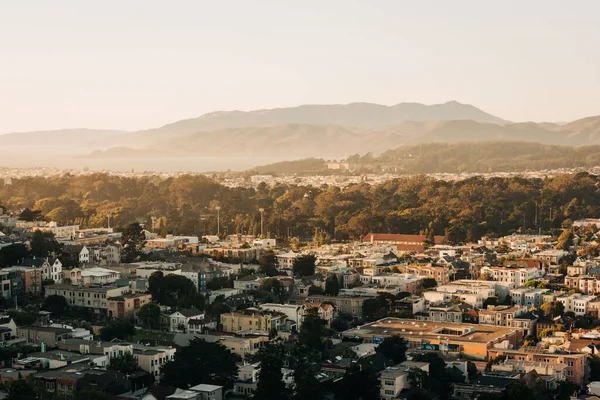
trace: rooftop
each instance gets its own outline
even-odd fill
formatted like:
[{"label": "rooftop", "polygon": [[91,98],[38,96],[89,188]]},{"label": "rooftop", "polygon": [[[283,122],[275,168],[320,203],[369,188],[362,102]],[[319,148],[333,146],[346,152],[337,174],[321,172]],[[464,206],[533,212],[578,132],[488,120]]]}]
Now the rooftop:
[{"label": "rooftop", "polygon": [[432,340],[449,340],[465,342],[487,343],[491,341],[497,341],[504,338],[508,335],[515,331],[515,329],[506,327],[481,325],[475,324],[461,324],[441,322],[426,322],[415,320],[389,317],[342,332],[344,337],[363,337],[375,336],[382,337],[398,335],[408,338],[415,337]]}]

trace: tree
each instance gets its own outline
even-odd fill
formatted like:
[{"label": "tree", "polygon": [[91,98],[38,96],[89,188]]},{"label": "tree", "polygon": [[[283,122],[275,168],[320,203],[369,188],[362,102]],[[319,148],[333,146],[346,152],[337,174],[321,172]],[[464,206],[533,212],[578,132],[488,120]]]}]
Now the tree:
[{"label": "tree", "polygon": [[47,257],[50,255],[59,251],[61,246],[55,238],[55,235],[51,232],[41,232],[40,230],[36,230],[32,235],[30,242],[30,251],[32,255],[39,257]]},{"label": "tree", "polygon": [[425,278],[422,283],[422,287],[425,289],[433,288],[437,286],[437,281],[433,278]]},{"label": "tree", "polygon": [[560,316],[562,316],[564,312],[564,306],[562,302],[556,301],[551,301],[553,302],[548,302],[541,305],[540,308],[545,313],[543,314],[552,318]]},{"label": "tree", "polygon": [[278,262],[273,250],[268,250],[260,257],[259,262],[260,266],[259,271],[269,276],[275,276],[279,274],[279,272],[277,269]]},{"label": "tree", "polygon": [[486,308],[490,305],[495,306],[499,304],[498,298],[495,296],[490,296],[485,300],[483,305],[485,309]]},{"label": "tree", "polygon": [[190,308],[196,299],[197,289],[193,282],[189,279],[181,275],[169,274],[165,276],[162,271],[157,271],[151,275],[148,281],[149,287],[149,291],[152,295],[153,300],[162,305],[174,307]]},{"label": "tree", "polygon": [[569,250],[572,245],[573,247],[574,236],[574,232],[570,229],[565,229],[561,234],[558,239],[557,243],[556,248],[562,250]]},{"label": "tree", "polygon": [[326,321],[322,320],[318,315],[317,309],[313,308],[306,311],[305,317],[300,329],[298,340],[300,344],[305,345],[314,350],[321,351],[324,349],[324,343],[322,339],[325,334]]},{"label": "tree", "polygon": [[315,364],[310,363],[303,359],[297,362],[294,369],[294,392],[293,400],[322,400],[324,397],[324,390],[320,381],[316,378],[317,372],[314,367]]},{"label": "tree", "polygon": [[407,347],[406,342],[404,338],[400,336],[395,335],[393,336],[387,337],[376,347],[376,352],[381,354],[387,358],[393,360],[396,365],[406,360],[406,355]]},{"label": "tree", "polygon": [[19,243],[16,243],[0,248],[0,267],[7,267],[15,265],[20,263],[24,259],[28,257],[29,253],[27,248],[25,244]]},{"label": "tree", "polygon": [[335,274],[331,274],[326,280],[325,285],[325,294],[329,295],[330,296],[337,296],[339,292],[340,288],[339,280]]},{"label": "tree", "polygon": [[25,208],[21,213],[19,217],[19,220],[30,222],[41,219],[41,215],[40,211],[33,211],[29,208]]},{"label": "tree", "polygon": [[555,400],[569,400],[575,391],[579,389],[579,386],[569,381],[559,381],[557,386]]},{"label": "tree", "polygon": [[314,255],[303,255],[294,259],[293,266],[292,265],[294,275],[301,277],[311,276],[315,274],[316,258]]},{"label": "tree", "polygon": [[526,385],[524,381],[519,379],[520,380],[515,380],[507,384],[505,390],[505,397],[508,399],[528,399],[533,397],[534,395],[533,391]]},{"label": "tree", "polygon": [[258,375],[258,381],[256,390],[253,395],[253,399],[260,400],[277,400],[282,398],[286,390],[286,387],[283,381],[282,369],[283,365],[282,360],[275,355],[267,355],[260,364],[260,371]]},{"label": "tree", "polygon": [[123,247],[123,257],[122,257],[125,262],[133,262],[139,256],[140,252],[144,245],[146,239],[142,227],[139,223],[135,222],[130,224],[123,230],[121,238],[121,243]]},{"label": "tree", "polygon": [[124,352],[123,354],[116,357],[111,358],[110,363],[107,369],[118,371],[124,374],[130,374],[135,372],[139,370],[140,368],[136,359],[131,352]]},{"label": "tree", "polygon": [[53,316],[59,317],[63,315],[67,311],[68,305],[66,300],[64,296],[58,295],[51,295],[46,297],[42,306],[43,310],[51,312]]},{"label": "tree", "polygon": [[183,388],[187,388],[202,383],[218,385],[222,386],[227,389],[231,389],[237,378],[238,370],[236,363],[237,359],[235,355],[222,345],[218,343],[210,343],[198,338],[193,338],[188,345],[176,352],[174,360],[168,362],[162,366],[163,378],[160,383],[167,386],[173,386]]},{"label": "tree", "polygon": [[321,295],[325,294],[324,290],[321,287],[312,285],[309,287],[308,294],[311,295]]},{"label": "tree", "polygon": [[8,400],[37,400],[37,394],[33,387],[26,381],[22,379],[18,379],[10,384],[8,388],[8,394],[6,398]]},{"label": "tree", "polygon": [[260,290],[263,291],[271,293],[279,298],[282,294],[282,286],[280,281],[276,278],[267,278],[262,281],[260,285]]},{"label": "tree", "polygon": [[116,338],[117,339],[126,340],[131,338],[135,333],[135,329],[133,325],[129,323],[123,322],[112,322],[100,329],[100,336],[101,340],[106,341],[110,341]]},{"label": "tree", "polygon": [[369,368],[362,370],[357,365],[352,365],[344,375],[336,390],[336,398],[345,399],[368,400],[378,400],[380,397],[380,383],[376,372]]},{"label": "tree", "polygon": [[158,327],[160,316],[161,311],[159,306],[155,303],[150,303],[142,305],[139,310],[137,314],[138,320],[142,322],[146,327],[150,329]]}]

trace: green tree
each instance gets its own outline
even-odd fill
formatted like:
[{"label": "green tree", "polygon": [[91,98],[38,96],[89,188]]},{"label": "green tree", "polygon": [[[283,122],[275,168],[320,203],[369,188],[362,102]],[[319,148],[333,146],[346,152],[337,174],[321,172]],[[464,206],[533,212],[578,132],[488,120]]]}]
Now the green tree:
[{"label": "green tree", "polygon": [[226,389],[231,389],[237,378],[238,371],[236,356],[225,347],[218,343],[210,343],[198,338],[190,340],[189,345],[176,352],[174,360],[170,361],[162,366],[163,378],[160,383],[167,386],[172,386],[185,388],[202,383],[218,385],[222,386]]},{"label": "green tree", "polygon": [[544,313],[544,315],[548,316],[552,318],[560,316],[562,316],[564,312],[564,304],[558,301],[553,301],[551,302],[547,302],[541,305],[540,308]]},{"label": "green tree", "polygon": [[135,222],[128,225],[122,232],[121,243],[123,247],[122,257],[124,262],[131,262],[135,261],[140,254],[140,252],[144,245],[146,239],[142,227],[139,223]]},{"label": "green tree", "polygon": [[572,230],[570,229],[565,229],[561,234],[558,239],[556,247],[558,249],[565,250],[569,250],[572,245],[573,247],[574,234]]},{"label": "green tree", "polygon": [[107,369],[118,371],[124,374],[130,374],[135,372],[139,370],[140,368],[136,359],[134,355],[130,352],[124,352],[123,354],[116,357],[111,358],[110,363]]},{"label": "green tree", "polygon": [[64,315],[68,309],[68,305],[66,300],[64,296],[58,295],[50,295],[44,299],[44,302],[42,306],[43,310],[51,312],[55,317],[59,317]]},{"label": "green tree", "polygon": [[118,339],[125,340],[131,339],[135,333],[135,329],[133,325],[126,322],[122,322],[116,321],[110,323],[102,328],[101,328],[99,333],[102,341],[110,341],[114,339]]},{"label": "green tree", "polygon": [[323,336],[325,335],[326,327],[326,321],[322,320],[318,315],[317,309],[313,308],[306,311],[304,319],[299,332],[298,340],[301,345],[305,345],[312,349],[319,351],[323,351],[324,347]]},{"label": "green tree", "polygon": [[258,376],[258,381],[256,390],[253,395],[253,399],[260,400],[278,400],[284,398],[284,394],[286,391],[286,387],[283,381],[283,377],[281,369],[283,368],[283,363],[281,359],[275,355],[267,355],[260,364],[260,370]]},{"label": "green tree", "polygon": [[376,352],[381,354],[387,358],[393,360],[396,365],[406,360],[406,355],[407,347],[406,342],[404,338],[400,336],[394,335],[385,338],[376,348]]},{"label": "green tree", "polygon": [[515,380],[507,384],[505,388],[505,397],[508,399],[526,399],[534,397],[534,393],[526,384],[523,380]]},{"label": "green tree", "polygon": [[55,235],[51,232],[43,232],[36,230],[32,235],[30,242],[30,251],[31,255],[38,257],[47,257],[52,254],[58,252],[61,246],[55,238]]},{"label": "green tree", "polygon": [[14,243],[7,246],[0,248],[0,267],[8,267],[16,265],[22,262],[22,260],[28,257],[29,253],[27,248],[25,244],[19,243]]},{"label": "green tree", "polygon": [[172,274],[164,275],[162,271],[157,271],[151,275],[148,281],[149,287],[149,291],[152,295],[154,301],[161,305],[175,307],[190,308],[194,303],[197,297],[197,288],[191,280],[181,275],[176,275]]},{"label": "green tree", "polygon": [[19,220],[30,222],[41,219],[41,213],[38,211],[33,211],[29,208],[25,208],[21,213],[19,217]]},{"label": "green tree", "polygon": [[138,320],[142,322],[147,328],[151,329],[155,329],[158,327],[160,318],[161,311],[159,306],[155,303],[149,303],[143,305],[139,310],[137,314]]},{"label": "green tree", "polygon": [[422,287],[425,289],[433,288],[437,286],[437,282],[435,279],[431,278],[425,278],[422,283]]},{"label": "green tree", "polygon": [[325,285],[325,294],[329,295],[330,296],[337,296],[339,292],[340,288],[339,280],[335,274],[331,274],[326,280]]},{"label": "green tree", "polygon": [[6,398],[8,400],[37,400],[37,394],[33,387],[26,381],[22,379],[18,379],[10,384],[8,388],[8,394]]},{"label": "green tree", "polygon": [[294,275],[301,277],[311,276],[315,274],[316,258],[314,255],[303,255],[295,258],[292,266]]},{"label": "green tree", "polygon": [[273,250],[268,250],[260,257],[259,262],[260,266],[259,271],[269,276],[275,276],[279,274],[279,272],[277,269],[278,263],[277,259]]},{"label": "green tree", "polygon": [[297,362],[294,369],[294,393],[293,400],[323,400],[325,393],[325,391],[320,381],[316,378],[317,374],[315,367],[316,364],[310,363],[303,359]]},{"label": "green tree", "polygon": [[335,393],[336,398],[345,399],[368,400],[378,400],[380,397],[380,383],[376,372],[369,368],[362,370],[354,364],[347,371],[340,382]]}]

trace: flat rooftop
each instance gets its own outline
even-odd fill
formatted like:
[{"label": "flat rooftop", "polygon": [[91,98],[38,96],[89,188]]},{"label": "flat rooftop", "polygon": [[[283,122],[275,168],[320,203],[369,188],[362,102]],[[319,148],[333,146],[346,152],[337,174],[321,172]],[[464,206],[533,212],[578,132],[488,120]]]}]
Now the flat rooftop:
[{"label": "flat rooftop", "polygon": [[375,336],[382,337],[397,335],[407,338],[417,338],[428,339],[433,341],[446,340],[464,342],[485,343],[498,341],[518,330],[514,328],[492,326],[473,324],[462,324],[441,322],[421,321],[409,319],[404,319],[389,317],[377,321],[348,330],[343,332],[343,336],[351,338],[356,337],[362,338]]}]

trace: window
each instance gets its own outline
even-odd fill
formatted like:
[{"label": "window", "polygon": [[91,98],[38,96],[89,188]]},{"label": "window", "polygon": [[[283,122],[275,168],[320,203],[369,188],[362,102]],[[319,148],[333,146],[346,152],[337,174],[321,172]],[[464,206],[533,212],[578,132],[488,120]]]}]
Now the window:
[{"label": "window", "polygon": [[394,381],[390,380],[385,380],[384,383],[384,385],[389,386],[390,386],[394,385]]},{"label": "window", "polygon": [[385,393],[387,395],[394,395],[394,391],[392,390],[385,390],[384,394]]}]

